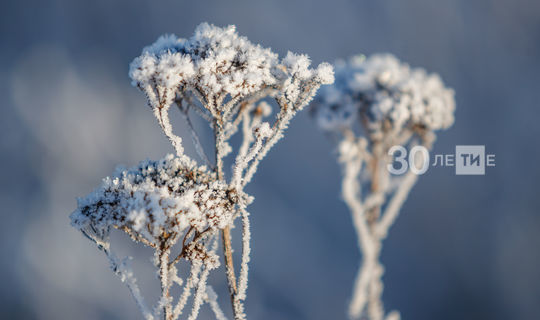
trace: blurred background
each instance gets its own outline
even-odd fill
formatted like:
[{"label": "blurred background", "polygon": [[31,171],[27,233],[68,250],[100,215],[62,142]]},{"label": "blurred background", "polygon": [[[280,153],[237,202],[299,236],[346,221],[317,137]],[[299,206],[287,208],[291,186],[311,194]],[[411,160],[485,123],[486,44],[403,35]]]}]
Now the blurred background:
[{"label": "blurred background", "polygon": [[[392,52],[404,61],[440,74],[448,86],[455,88],[457,101],[456,122],[450,130],[440,133],[433,153],[453,153],[456,144],[486,145],[486,153],[496,154],[496,167],[488,168],[485,176],[456,176],[452,167],[432,167],[417,183],[384,245],[382,259],[385,266],[384,308],[400,310],[404,320],[507,319],[540,319],[540,229],[539,164],[540,108],[540,2],[533,0],[438,0],[228,1],[134,0],[128,1],[8,0],[0,3],[0,93],[2,97],[0,124],[0,214],[0,319],[142,319],[124,285],[110,271],[105,257],[87,240],[69,225],[68,215],[75,209],[77,196],[85,196],[120,164],[131,166],[146,158],[158,159],[173,150],[159,130],[142,94],[129,85],[128,63],[163,32],[189,37],[198,23],[205,21],[221,26],[235,24],[240,34],[281,54],[291,51],[310,54],[315,64],[360,53]],[[344,319],[355,273],[360,260],[348,210],[340,198],[340,173],[331,144],[304,112],[294,120],[284,139],[266,157],[248,191],[257,198],[252,207],[252,256],[247,312],[251,319]],[[147,252],[119,240],[122,251],[148,262],[135,267],[143,286],[152,293],[154,279]],[[225,279],[218,273],[210,280],[223,300],[227,301]],[[201,319],[210,318],[205,305]]]}]

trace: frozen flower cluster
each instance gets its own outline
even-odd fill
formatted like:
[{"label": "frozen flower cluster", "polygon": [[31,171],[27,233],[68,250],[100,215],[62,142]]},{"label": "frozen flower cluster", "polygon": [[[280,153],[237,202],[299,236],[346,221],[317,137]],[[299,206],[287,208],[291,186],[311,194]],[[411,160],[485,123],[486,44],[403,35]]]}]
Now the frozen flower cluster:
[{"label": "frozen flower cluster", "polygon": [[[182,140],[173,134],[168,118],[168,110],[173,103],[180,101],[189,104],[207,120],[216,123],[232,134],[237,131],[238,121],[234,121],[235,117],[256,101],[269,96],[274,97],[284,112],[290,114],[301,109],[308,104],[321,84],[333,83],[333,68],[325,62],[314,69],[310,68],[310,59],[305,55],[298,55],[290,52],[280,61],[277,54],[268,49],[252,43],[246,38],[238,35],[233,25],[223,28],[204,23],[197,27],[193,36],[187,40],[171,35],[162,36],[153,44],[144,48],[141,55],[131,63],[129,74],[132,80],[132,84],[144,92],[150,105],[164,132],[168,137],[179,155],[183,153]],[[194,96],[199,103],[191,103]]]},{"label": "frozen flower cluster", "polygon": [[251,43],[248,39],[237,34],[234,26],[222,28],[204,23],[197,27],[193,36],[188,39],[178,38],[174,35],[162,36],[153,44],[144,48],[142,54],[133,61],[130,67],[130,75],[133,84],[145,92],[152,107],[171,104],[178,90],[192,90],[203,97],[206,103],[223,101],[227,96],[232,98],[243,97],[253,94],[266,87],[283,85],[291,74],[303,81],[311,80],[326,83],[332,82],[332,68],[327,64],[322,64],[315,70],[309,69],[310,60],[306,56],[289,53],[281,64],[278,56],[269,49]]},{"label": "frozen flower cluster", "polygon": [[195,162],[186,157],[180,158],[169,155],[158,161],[143,161],[138,166],[125,170],[119,170],[111,177],[105,179],[100,187],[86,197],[78,199],[78,209],[71,215],[72,225],[88,233],[107,234],[111,227],[125,231],[136,240],[155,246],[161,245],[173,237],[177,237],[190,228],[200,233],[207,229],[213,230],[223,228],[229,224],[233,216],[235,204],[226,185],[216,179],[214,174],[207,171],[205,167],[198,167]]},{"label": "frozen flower cluster", "polygon": [[443,82],[437,74],[429,74],[423,69],[410,67],[390,54],[376,54],[367,58],[360,56],[356,56],[344,61],[339,61],[335,64],[336,80],[333,86],[322,88],[314,111],[320,128],[330,131],[342,131],[354,125],[357,121],[361,121],[368,133],[391,132],[399,133],[406,129],[434,131],[447,128],[453,124],[454,118],[453,114],[455,109],[454,91],[444,86]]}]

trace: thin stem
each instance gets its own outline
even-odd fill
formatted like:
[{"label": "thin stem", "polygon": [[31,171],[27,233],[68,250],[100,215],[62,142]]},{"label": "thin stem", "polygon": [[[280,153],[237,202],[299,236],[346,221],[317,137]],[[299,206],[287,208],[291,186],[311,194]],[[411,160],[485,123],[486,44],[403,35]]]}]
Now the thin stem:
[{"label": "thin stem", "polygon": [[377,225],[376,230],[377,237],[382,240],[382,239],[386,238],[389,229],[393,224],[399,214],[399,211],[406,199],[412,188],[417,181],[418,175],[410,171],[409,171],[401,182],[398,188],[395,192],[387,206],[384,212],[380,221]]},{"label": "thin stem", "polygon": [[[121,227],[121,229],[133,240],[137,242],[140,242],[149,247],[156,248],[156,245],[153,243],[142,237],[137,235],[131,231],[131,229],[126,226]],[[117,229],[119,228],[117,226],[113,226]]]},{"label": "thin stem", "polygon": [[181,258],[185,256],[188,246],[186,244],[187,239],[190,237],[193,232],[195,232],[195,234],[190,242],[192,244],[193,244],[207,236],[211,229],[210,227],[201,232],[196,231],[193,227],[190,227],[184,238],[182,242],[182,249],[178,256],[173,260],[169,262],[169,266],[171,266],[179,262]]},{"label": "thin stem", "polygon": [[280,113],[276,116],[276,120],[272,127],[272,133],[266,140],[264,144],[257,153],[253,160],[246,169],[245,175],[242,180],[242,186],[244,186],[250,182],[257,169],[258,165],[260,161],[277,142],[277,141],[283,137],[283,132],[286,128],[289,122],[294,114],[290,108],[287,104],[282,102],[280,105]]},{"label": "thin stem", "polygon": [[170,301],[170,286],[171,288],[169,277],[169,261],[170,249],[163,249],[159,254],[159,274],[161,285],[161,289],[162,293],[161,298],[161,302],[163,309],[163,316],[164,320],[172,320],[173,318],[172,305]]},{"label": "thin stem", "polygon": [[210,270],[206,267],[204,266],[199,279],[194,298],[192,311],[188,319],[189,320],[196,320],[197,317],[201,306],[204,301],[204,296],[206,293],[206,284]]},{"label": "thin stem", "polygon": [[[371,160],[370,166],[371,174],[371,194],[376,194],[380,192],[381,188],[380,182],[381,178],[381,168],[380,163],[381,159],[380,157],[381,151],[381,147],[380,143],[374,143],[372,149],[373,156]],[[374,228],[380,215],[380,205],[376,205],[371,209],[367,213],[367,217],[368,223],[371,229],[375,229]]]},{"label": "thin stem", "polygon": [[216,318],[216,320],[227,320],[226,316],[225,315],[219,305],[217,301],[217,295],[211,286],[207,286],[206,289],[206,295],[205,300],[209,305],[213,312]]},{"label": "thin stem", "polygon": [[[230,227],[228,226],[222,230],[222,238],[224,253],[224,257],[227,277],[229,290],[231,298],[231,302],[233,306],[233,312],[236,313],[235,311],[236,308],[234,307],[236,300],[235,298],[237,291],[236,277],[234,269],[234,264],[232,254],[231,238]],[[233,317],[237,318],[236,314]]]},{"label": "thin stem", "polygon": [[241,211],[242,213],[243,232],[242,239],[242,257],[241,268],[239,276],[238,291],[238,299],[242,300],[246,300],[246,294],[248,283],[248,264],[250,260],[250,254],[251,250],[250,245],[251,234],[250,229],[249,213],[243,207]]},{"label": "thin stem", "polygon": [[195,263],[191,265],[190,274],[185,284],[178,302],[175,308],[174,307],[173,319],[177,319],[181,315],[193,289],[199,280],[199,275],[201,271],[202,267],[202,263],[198,262],[200,263]]},{"label": "thin stem", "polygon": [[193,143],[195,147],[196,151],[199,156],[205,163],[209,168],[213,167],[200,141],[199,135],[195,129],[189,116],[188,110],[185,111],[185,112],[181,109],[182,112],[190,130],[192,138]]},{"label": "thin stem", "polygon": [[218,180],[224,180],[223,163],[223,144],[225,143],[223,135],[223,126],[220,119],[215,119],[213,127],[214,127],[215,151],[215,172],[216,170]]},{"label": "thin stem", "polygon": [[164,133],[167,137],[173,146],[176,152],[177,156],[183,156],[184,150],[182,144],[182,139],[178,136],[177,136],[172,132],[172,128],[169,120],[168,113],[168,107],[162,107],[160,106],[153,109],[155,117],[156,117]]},{"label": "thin stem", "polygon": [[[376,231],[377,235],[381,240],[386,237],[389,229],[395,221],[403,204],[407,198],[412,188],[415,184],[419,176],[410,170],[409,170],[401,182],[398,188],[393,195],[385,209],[382,216],[380,221],[377,225]],[[414,164],[418,167],[423,167],[423,158],[420,163]],[[422,145],[429,149],[430,145],[428,142]],[[411,148],[417,145],[415,142],[411,143]]]},{"label": "thin stem", "polygon": [[366,219],[364,206],[361,201],[360,186],[358,182],[358,176],[362,168],[363,158],[359,157],[344,159],[344,175],[342,183],[342,191],[343,199],[350,208],[354,226],[357,234],[358,245],[362,255],[362,264],[358,271],[349,308],[349,316],[353,319],[358,319],[362,313],[368,300],[368,286],[370,282],[373,261],[372,257],[375,256],[375,248]]},{"label": "thin stem", "polygon": [[115,274],[117,274],[126,285],[129,290],[145,320],[155,320],[152,314],[146,305],[145,301],[136,282],[136,279],[132,271],[125,263],[119,262],[115,255],[108,250],[103,249],[109,260],[111,266]]},{"label": "thin stem", "polygon": [[[235,319],[238,319],[237,310],[236,306],[237,302],[236,296],[237,292],[237,284],[232,253],[231,234],[230,226],[226,226],[222,231],[222,238],[224,254],[225,265],[227,278],[233,312]],[[215,143],[216,149],[215,148],[216,163],[215,170],[219,181],[224,179],[222,152],[223,136],[222,126],[217,118],[214,122]]]},{"label": "thin stem", "polygon": [[[368,287],[368,297],[367,312],[371,320],[382,320],[384,313],[382,301],[382,294],[383,286],[382,281],[383,267],[379,260],[382,244],[381,239],[376,236],[377,227],[381,212],[381,204],[377,203],[372,209],[368,211],[367,220],[370,227],[369,232],[373,247],[373,253],[364,258],[371,260],[369,264],[371,268],[370,273],[370,279]],[[383,144],[380,142],[375,142],[372,147],[371,180],[371,195],[379,194],[384,192],[385,187],[381,182],[384,173],[380,171],[387,169],[382,163],[384,160]]]}]

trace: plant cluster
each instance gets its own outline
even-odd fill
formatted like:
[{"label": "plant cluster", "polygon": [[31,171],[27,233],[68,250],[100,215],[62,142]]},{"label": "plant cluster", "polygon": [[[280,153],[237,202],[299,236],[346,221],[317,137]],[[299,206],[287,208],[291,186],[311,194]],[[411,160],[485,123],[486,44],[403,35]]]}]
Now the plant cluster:
[{"label": "plant cluster", "polygon": [[[207,283],[209,271],[218,268],[220,263],[217,253],[220,233],[234,319],[246,319],[243,302],[246,298],[250,249],[249,213],[246,208],[253,199],[243,191],[245,187],[252,179],[261,160],[282,136],[291,119],[309,103],[321,85],[333,82],[333,67],[325,63],[311,69],[309,56],[289,53],[283,58],[237,34],[234,26],[222,28],[204,23],[197,27],[193,36],[187,40],[171,35],[162,36],[131,63],[129,73],[133,84],[146,95],[149,107],[177,153],[158,161],[144,161],[132,169],[120,170],[111,177],[105,179],[102,186],[86,197],[78,200],[78,209],[71,215],[72,223],[94,242],[109,258],[113,269],[129,287],[145,319],[155,319],[161,315],[166,320],[179,319],[191,294],[195,292],[189,319],[196,319],[202,304],[207,301],[218,319],[224,319],[224,314],[217,303],[217,296]],[[148,308],[126,259],[119,260],[111,250],[109,235],[112,228],[123,231],[136,241],[154,249],[155,255],[154,263],[159,272],[162,296],[153,309]],[[204,165],[199,165],[184,153],[183,140],[174,134],[168,113],[173,106],[177,109],[190,129],[195,148]],[[238,216],[242,222],[242,254],[238,279],[233,260],[230,230]],[[215,143],[211,151],[205,149],[192,122],[194,114],[207,121],[213,133]],[[224,167],[224,158],[234,152],[229,141],[240,130],[242,134],[242,142],[235,154],[233,169],[227,173]],[[187,260],[192,267],[188,279],[180,279],[176,265],[181,260]],[[183,288],[181,296],[175,301],[171,295],[171,288],[175,283]],[[214,152],[212,160],[208,151]]]},{"label": "plant cluster", "polygon": [[[260,162],[283,135],[291,119],[309,103],[324,84],[310,109],[316,123],[337,142],[339,161],[343,167],[342,196],[350,209],[362,258],[349,309],[351,319],[396,320],[401,317],[396,311],[385,314],[381,299],[383,267],[379,259],[383,241],[417,178],[413,171],[401,176],[391,175],[386,168],[394,159],[391,150],[394,145],[431,147],[437,131],[452,126],[455,106],[453,91],[445,87],[439,76],[408,66],[389,54],[356,57],[335,63],[335,68],[325,62],[311,69],[309,56],[290,53],[280,59],[277,54],[238,35],[234,26],[222,28],[202,23],[189,40],[166,34],[149,46],[131,63],[129,73],[133,85],[145,94],[149,106],[175,151],[158,161],[147,160],[132,168],[119,169],[88,196],[78,199],[78,206],[71,216],[72,225],[80,230],[106,254],[113,270],[128,287],[145,319],[175,320],[182,316],[190,300],[192,307],[187,319],[196,319],[203,304],[207,302],[218,320],[225,319],[216,294],[207,282],[210,271],[220,267],[219,248],[221,244],[234,319],[245,320],[244,303],[246,297],[250,256],[250,222],[247,208],[254,198],[243,191],[256,172]],[[147,305],[127,258],[118,258],[111,249],[110,236],[111,230],[121,230],[133,240],[154,250],[154,262],[161,285],[161,296],[152,308]],[[175,109],[184,119],[200,162],[185,155],[183,139],[175,134],[169,118],[170,109]],[[236,271],[232,255],[231,228],[239,217],[242,225],[242,242],[240,268]],[[195,115],[206,121],[212,131],[214,143],[210,148],[204,146],[192,120]],[[179,277],[179,261],[185,261],[190,269],[186,280]],[[237,133],[242,136],[235,151],[229,140]],[[230,170],[225,169],[224,158],[232,155],[234,164]],[[177,284],[181,294],[175,298],[171,290]]]}]

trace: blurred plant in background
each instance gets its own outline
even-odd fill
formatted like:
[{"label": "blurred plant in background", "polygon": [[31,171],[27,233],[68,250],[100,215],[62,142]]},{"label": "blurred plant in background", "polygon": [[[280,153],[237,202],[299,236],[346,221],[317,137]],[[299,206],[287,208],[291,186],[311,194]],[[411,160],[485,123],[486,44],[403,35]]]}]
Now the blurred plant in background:
[{"label": "blurred plant in background", "polygon": [[390,54],[378,54],[368,57],[356,56],[346,61],[339,61],[335,64],[336,80],[332,86],[322,88],[311,110],[317,124],[338,142],[339,161],[343,168],[342,195],[351,212],[362,257],[362,264],[358,271],[348,312],[352,320],[362,317],[371,320],[400,320],[399,312],[394,311],[385,316],[382,300],[383,285],[382,281],[383,269],[380,259],[382,244],[418,176],[417,168],[426,168],[425,158],[413,157],[412,169],[403,175],[391,175],[389,167],[394,163],[394,146],[405,146],[411,154],[418,155],[414,150],[418,145],[430,149],[435,138],[434,131],[448,128],[453,124],[455,104],[453,90],[446,88],[437,74],[428,74],[422,69],[412,69]]},{"label": "blurred plant in background", "polygon": [[[324,63],[311,70],[308,56],[289,53],[282,60],[270,50],[253,44],[236,33],[234,26],[220,28],[204,23],[196,27],[195,34],[189,39],[180,39],[173,35],[162,36],[152,45],[144,48],[142,54],[133,61],[130,68],[131,83],[145,93],[149,105],[176,153],[158,161],[145,161],[128,170],[120,169],[110,178],[104,180],[102,186],[86,197],[79,200],[77,209],[71,216],[72,224],[94,242],[108,257],[113,271],[127,284],[145,319],[155,319],[161,315],[167,320],[177,319],[182,313],[191,293],[195,290],[190,319],[196,319],[202,302],[208,302],[218,319],[226,318],[218,305],[216,293],[206,284],[209,272],[219,266],[217,251],[221,231],[226,271],[235,319],[246,319],[243,302],[246,298],[250,249],[249,214],[246,209],[253,198],[244,192],[244,187],[251,181],[260,161],[282,136],[291,119],[308,104],[322,84],[331,84],[334,79],[332,66]],[[137,285],[135,276],[128,264],[128,258],[120,259],[112,252],[109,238],[111,229],[121,229],[136,242],[152,248],[161,286],[161,297],[153,309],[148,307]],[[184,117],[196,150],[204,165],[199,165],[185,154],[182,139],[174,133],[168,116],[171,106],[176,106]],[[213,161],[204,147],[191,120],[191,110],[208,122],[214,134]],[[237,217],[241,217],[243,229],[241,266],[237,280],[233,261],[230,229]],[[233,168],[228,175],[225,169],[223,159],[234,150],[228,142],[242,128],[242,142],[236,154]],[[191,269],[189,277],[184,281],[178,274],[176,264],[183,260],[188,261]],[[177,303],[173,300],[171,289],[174,284],[184,287]],[[272,124],[262,120],[272,114],[271,100],[278,107]]]}]

